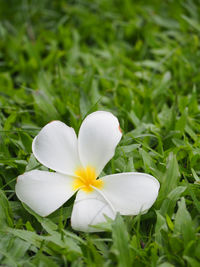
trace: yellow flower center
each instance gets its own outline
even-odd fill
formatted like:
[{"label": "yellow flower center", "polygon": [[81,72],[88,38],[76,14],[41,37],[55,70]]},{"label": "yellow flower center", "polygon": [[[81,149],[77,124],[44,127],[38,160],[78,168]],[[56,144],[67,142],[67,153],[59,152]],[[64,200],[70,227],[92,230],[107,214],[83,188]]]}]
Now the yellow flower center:
[{"label": "yellow flower center", "polygon": [[78,168],[75,172],[75,174],[77,177],[74,182],[73,184],[73,188],[74,190],[81,189],[88,193],[93,191],[95,189],[92,187],[101,188],[102,188],[103,184],[103,181],[98,179],[98,180],[96,179],[97,177],[96,173],[95,168],[88,166],[85,168]]}]

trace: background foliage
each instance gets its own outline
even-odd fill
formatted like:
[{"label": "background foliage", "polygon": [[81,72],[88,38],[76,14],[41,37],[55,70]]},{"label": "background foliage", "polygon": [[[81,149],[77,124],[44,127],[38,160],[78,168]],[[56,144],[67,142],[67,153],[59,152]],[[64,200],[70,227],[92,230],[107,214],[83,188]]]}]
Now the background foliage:
[{"label": "background foliage", "polygon": [[[141,1],[99,0],[55,1],[41,0],[0,0],[0,189],[0,262],[2,266],[53,266],[157,266],[161,267],[184,266],[199,267],[200,256],[199,227],[200,213],[200,87],[200,2],[196,0]],[[52,120],[58,119],[74,127],[77,132],[84,117],[93,110],[109,110],[118,117],[124,134],[114,157],[104,170],[104,174],[131,171],[142,171],[153,175],[162,183],[157,201],[146,215],[131,217],[117,216],[115,222],[109,222],[99,226],[108,231],[98,234],[85,234],[71,231],[70,216],[73,199],[67,202],[63,207],[47,218],[41,218],[20,203],[14,191],[17,176],[27,170],[43,168],[34,158],[31,152],[32,139],[45,124]]]}]

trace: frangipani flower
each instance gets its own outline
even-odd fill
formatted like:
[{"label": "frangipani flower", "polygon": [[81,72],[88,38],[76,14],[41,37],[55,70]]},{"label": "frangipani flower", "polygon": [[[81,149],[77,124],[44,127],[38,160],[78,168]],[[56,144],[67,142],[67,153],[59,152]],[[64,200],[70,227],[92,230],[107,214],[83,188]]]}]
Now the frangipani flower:
[{"label": "frangipani flower", "polygon": [[76,191],[77,193],[71,217],[72,229],[88,232],[94,232],[99,230],[91,226],[106,221],[105,215],[113,219],[115,218],[117,212],[123,215],[136,215],[141,212],[147,211],[153,204],[157,197],[159,189],[159,182],[153,177],[147,174],[134,172],[114,174],[105,176],[99,179],[97,178],[108,161],[113,157],[116,147],[120,140],[122,135],[118,120],[113,114],[103,111],[97,111],[86,117],[80,128],[78,138],[73,128],[71,128],[59,121],[53,121],[46,125],[33,140],[32,148],[34,156],[44,165],[56,172],[34,170],[23,174],[18,177],[16,187],[16,193],[19,199],[41,216],[47,216],[63,205]]}]

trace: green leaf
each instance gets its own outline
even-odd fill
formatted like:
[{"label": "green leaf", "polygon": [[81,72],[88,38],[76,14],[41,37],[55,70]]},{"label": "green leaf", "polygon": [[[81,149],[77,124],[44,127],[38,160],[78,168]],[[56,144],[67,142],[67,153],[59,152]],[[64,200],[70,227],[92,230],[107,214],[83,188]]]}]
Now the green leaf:
[{"label": "green leaf", "polygon": [[176,157],[173,153],[170,153],[169,157],[168,158],[166,173],[165,174],[162,181],[161,182],[161,188],[159,193],[159,197],[158,199],[159,203],[165,199],[170,192],[176,188],[178,181],[180,176],[178,163]]},{"label": "green leaf", "polygon": [[175,233],[178,233],[182,234],[185,246],[192,240],[195,239],[195,232],[193,223],[189,212],[187,211],[185,203],[185,198],[184,200],[183,196],[179,202],[179,205],[178,210],[175,217],[174,230]]},{"label": "green leaf", "polygon": [[9,203],[6,197],[6,196],[2,190],[0,190],[0,229],[6,226],[11,226],[12,228],[13,224],[13,215],[9,205]]},{"label": "green leaf", "polygon": [[119,266],[123,267],[124,266],[132,266],[131,262],[131,254],[129,246],[129,237],[126,226],[122,218],[118,213],[115,220],[113,223],[112,227],[113,247],[112,249],[118,260]]},{"label": "green leaf", "polygon": [[31,263],[33,263],[35,266],[40,267],[50,267],[48,266],[55,267],[59,267],[59,265],[54,262],[53,259],[52,259],[49,257],[39,252],[32,260]]},{"label": "green leaf", "polygon": [[186,187],[184,186],[179,186],[177,187],[171,191],[163,201],[161,206],[160,209],[161,214],[163,215],[167,214],[171,216],[173,215],[174,209],[177,201],[185,190],[186,190]]},{"label": "green leaf", "polygon": [[199,267],[199,261],[191,257],[185,256],[182,257],[187,261],[188,265],[188,266],[193,267]]}]

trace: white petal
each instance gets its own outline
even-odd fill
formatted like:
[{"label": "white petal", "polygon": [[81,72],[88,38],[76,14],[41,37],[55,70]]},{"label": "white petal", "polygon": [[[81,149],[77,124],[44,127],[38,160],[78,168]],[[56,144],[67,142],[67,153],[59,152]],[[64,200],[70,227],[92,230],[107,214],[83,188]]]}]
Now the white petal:
[{"label": "white petal", "polygon": [[81,162],[84,167],[91,166],[96,168],[97,176],[107,163],[114,155],[115,149],[121,138],[122,134],[120,130],[119,124],[118,120],[112,113],[103,111],[98,111],[93,113],[86,117],[82,124],[80,128],[78,139],[78,144],[79,154]]},{"label": "white petal", "polygon": [[35,212],[42,216],[46,216],[53,212],[66,202],[75,192],[72,186],[74,178],[64,175],[56,173],[36,170],[32,170],[34,171],[27,172],[17,178],[16,188],[15,186],[16,193],[19,199],[30,207]]},{"label": "white petal", "polygon": [[33,153],[37,160],[47,167],[61,173],[66,174],[73,175],[76,168],[80,167],[80,162],[78,154],[77,137],[74,129],[69,127],[65,124],[59,121],[53,121],[45,126],[34,139],[32,146]]},{"label": "white petal", "polygon": [[112,209],[104,198],[96,191],[95,191],[88,193],[83,192],[85,191],[80,190],[77,194],[72,213],[71,220],[72,228],[79,231],[88,232],[96,232],[100,231],[98,229],[91,226],[89,225],[95,225],[99,223],[105,222],[106,220],[104,214],[112,219],[114,219],[116,214]]},{"label": "white petal", "polygon": [[152,176],[144,173],[131,172],[129,173],[123,173],[106,176],[100,179],[104,181],[104,185],[101,191],[105,197],[112,205],[115,209],[123,215],[136,215],[147,210],[152,206],[155,201],[157,197],[160,185],[158,181]]}]

